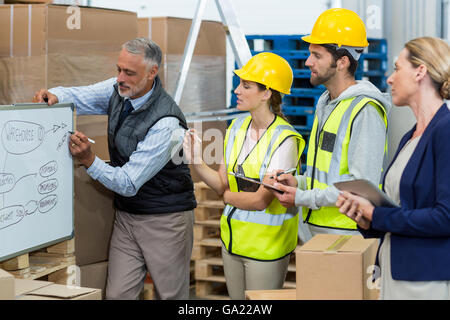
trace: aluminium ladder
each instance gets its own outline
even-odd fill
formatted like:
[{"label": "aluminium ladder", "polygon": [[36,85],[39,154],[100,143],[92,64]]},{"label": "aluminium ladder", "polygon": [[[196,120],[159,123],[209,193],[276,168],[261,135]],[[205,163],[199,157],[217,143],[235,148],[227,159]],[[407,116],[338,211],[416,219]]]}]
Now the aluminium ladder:
[{"label": "aluminium ladder", "polygon": [[[230,0],[214,0],[215,2],[225,29],[227,37],[233,50],[237,63],[240,68],[252,57],[249,46],[241,29]],[[179,105],[183,90],[194,51],[200,28],[205,7],[208,0],[199,0],[195,14],[193,19],[183,55],[181,66],[173,96],[175,102]]]}]

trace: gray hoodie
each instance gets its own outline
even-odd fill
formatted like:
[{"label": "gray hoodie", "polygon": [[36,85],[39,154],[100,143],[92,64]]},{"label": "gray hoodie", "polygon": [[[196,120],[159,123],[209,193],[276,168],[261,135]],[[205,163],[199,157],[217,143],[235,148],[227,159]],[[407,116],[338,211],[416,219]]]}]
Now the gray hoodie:
[{"label": "gray hoodie", "polygon": [[[366,105],[354,120],[348,151],[348,161],[350,175],[355,179],[366,179],[377,185],[380,183],[384,158],[384,152],[387,133],[387,129],[383,120],[374,107],[370,105]],[[389,94],[380,92],[373,84],[367,81],[357,81],[357,84],[352,86],[347,89],[337,98],[331,101],[328,91],[324,92],[317,103],[316,110],[320,130],[324,125],[325,121],[340,101],[353,97],[363,95],[374,99],[380,102],[384,106],[387,115],[391,108],[391,99]],[[323,206],[335,206],[339,192],[334,186],[329,187],[323,190],[319,189],[307,190],[306,179],[306,175],[297,176],[299,190],[296,191],[295,202],[296,206],[301,207],[307,207],[315,210]]]}]

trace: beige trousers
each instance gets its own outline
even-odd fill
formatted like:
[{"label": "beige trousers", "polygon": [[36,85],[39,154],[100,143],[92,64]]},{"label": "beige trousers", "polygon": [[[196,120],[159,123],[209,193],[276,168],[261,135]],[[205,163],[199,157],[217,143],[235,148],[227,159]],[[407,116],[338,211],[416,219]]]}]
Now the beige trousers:
[{"label": "beige trousers", "polygon": [[189,299],[189,291],[190,260],[193,243],[193,227],[194,217],[193,210],[166,214],[137,215],[118,210],[116,216],[110,244],[106,299],[118,299],[125,300],[138,299],[139,295],[143,288],[147,270],[150,274],[155,287],[156,299]]},{"label": "beige trousers", "polygon": [[234,300],[245,300],[245,290],[272,290],[281,289],[283,286],[287,272],[290,256],[289,255],[279,260],[273,261],[258,261],[241,257],[235,255],[229,254],[227,250],[222,245],[222,253],[226,283],[229,295]]}]

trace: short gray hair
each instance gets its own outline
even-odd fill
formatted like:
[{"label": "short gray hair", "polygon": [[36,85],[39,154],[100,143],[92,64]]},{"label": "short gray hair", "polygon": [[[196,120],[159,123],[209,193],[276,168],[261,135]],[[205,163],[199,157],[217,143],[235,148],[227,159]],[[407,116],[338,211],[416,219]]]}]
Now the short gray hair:
[{"label": "short gray hair", "polygon": [[140,37],[142,38],[136,38],[126,42],[122,46],[122,48],[127,50],[130,53],[135,54],[139,54],[144,56],[144,61],[148,63],[151,66],[156,65],[160,68],[162,57],[162,53],[161,49],[158,44],[147,38]]}]

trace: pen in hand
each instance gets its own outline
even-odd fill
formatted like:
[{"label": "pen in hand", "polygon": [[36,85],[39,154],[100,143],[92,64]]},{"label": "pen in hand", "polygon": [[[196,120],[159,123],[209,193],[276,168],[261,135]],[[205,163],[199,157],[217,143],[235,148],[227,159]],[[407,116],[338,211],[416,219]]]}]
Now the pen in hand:
[{"label": "pen in hand", "polygon": [[[284,171],[282,171],[276,174],[277,177],[282,176],[280,175],[291,173],[296,171],[298,169],[294,168],[289,168],[291,169],[288,169]],[[269,177],[272,179],[275,177]]]},{"label": "pen in hand", "polygon": [[[88,138],[88,140],[91,144],[95,144],[95,141],[92,139]],[[74,134],[74,132],[72,131],[67,131],[71,134]]]}]

